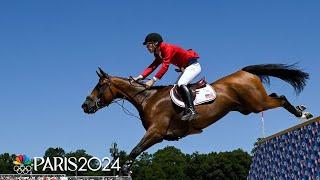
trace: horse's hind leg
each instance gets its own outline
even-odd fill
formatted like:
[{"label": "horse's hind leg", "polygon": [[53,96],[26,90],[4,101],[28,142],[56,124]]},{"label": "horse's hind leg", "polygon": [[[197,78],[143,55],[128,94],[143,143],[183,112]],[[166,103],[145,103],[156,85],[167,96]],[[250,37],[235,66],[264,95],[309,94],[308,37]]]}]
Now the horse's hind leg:
[{"label": "horse's hind leg", "polygon": [[302,115],[302,111],[301,111],[293,106],[287,99],[286,97],[282,95],[282,96],[278,97],[283,100],[281,101],[284,101],[283,105],[282,107],[283,107],[291,113],[295,115],[297,117],[301,117]]},{"label": "horse's hind leg", "polygon": [[267,96],[265,105],[264,110],[270,109],[278,107],[282,107],[284,108],[288,111],[293,114],[297,117],[301,117],[303,112],[299,109],[294,107],[287,99],[286,97],[282,95],[283,96],[279,96],[275,93],[273,93],[268,96]]}]

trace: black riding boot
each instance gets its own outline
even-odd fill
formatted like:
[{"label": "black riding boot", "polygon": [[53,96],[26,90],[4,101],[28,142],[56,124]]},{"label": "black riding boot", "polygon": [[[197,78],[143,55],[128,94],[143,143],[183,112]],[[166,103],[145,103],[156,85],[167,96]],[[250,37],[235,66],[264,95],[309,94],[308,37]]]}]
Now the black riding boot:
[{"label": "black riding boot", "polygon": [[184,120],[188,120],[190,121],[196,118],[197,114],[197,112],[195,110],[192,98],[192,95],[190,89],[185,85],[181,85],[179,88],[182,98],[185,104],[185,110],[184,114],[181,119]]}]

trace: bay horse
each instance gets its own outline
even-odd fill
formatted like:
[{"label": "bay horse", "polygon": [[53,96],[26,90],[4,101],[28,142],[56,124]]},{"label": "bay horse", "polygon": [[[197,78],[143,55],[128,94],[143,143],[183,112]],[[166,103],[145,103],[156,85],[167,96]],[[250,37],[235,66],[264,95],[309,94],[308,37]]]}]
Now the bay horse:
[{"label": "bay horse", "polygon": [[169,95],[169,91],[174,86],[155,86],[147,89],[143,84],[133,81],[129,78],[125,78],[112,76],[106,73],[100,68],[96,72],[99,77],[99,81],[85,101],[82,106],[85,113],[92,114],[114,102],[115,99],[124,99],[133,104],[139,113],[142,124],[147,131],[141,140],[133,149],[129,155],[129,160],[125,162],[121,170],[125,175],[129,172],[132,164],[136,157],[151,146],[164,140],[177,140],[188,135],[201,133],[203,129],[214,123],[231,111],[237,111],[245,115],[252,113],[258,113],[272,108],[282,107],[297,117],[311,118],[312,114],[304,111],[306,107],[302,106],[294,107],[285,96],[279,96],[275,93],[268,95],[262,83],[264,82],[269,83],[269,76],[277,77],[287,82],[292,85],[298,95],[302,91],[306,84],[309,74],[298,69],[294,65],[276,64],[262,64],[260,65],[254,65],[245,67],[240,70],[218,80],[210,84],[215,90],[217,95],[214,101],[196,106],[196,111],[200,114],[197,118],[191,121],[182,121],[183,108],[176,106],[172,101]]}]

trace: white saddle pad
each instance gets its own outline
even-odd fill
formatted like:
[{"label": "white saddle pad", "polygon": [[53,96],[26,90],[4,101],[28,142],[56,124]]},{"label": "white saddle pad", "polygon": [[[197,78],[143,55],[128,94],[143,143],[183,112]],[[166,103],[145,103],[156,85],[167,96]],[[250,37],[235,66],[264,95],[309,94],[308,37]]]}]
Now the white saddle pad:
[{"label": "white saddle pad", "polygon": [[[200,89],[197,89],[196,92],[196,96],[194,101],[194,105],[197,105],[212,101],[216,98],[216,93],[214,89],[208,84],[206,84],[206,86]],[[176,98],[173,91],[175,86],[170,90],[170,96],[173,102],[177,105],[184,108],[185,106],[184,102]]]}]

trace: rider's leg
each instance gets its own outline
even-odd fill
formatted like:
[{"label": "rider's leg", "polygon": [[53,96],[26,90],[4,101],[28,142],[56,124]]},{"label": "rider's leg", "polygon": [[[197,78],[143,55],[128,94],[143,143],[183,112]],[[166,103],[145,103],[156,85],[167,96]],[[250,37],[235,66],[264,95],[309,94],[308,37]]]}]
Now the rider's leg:
[{"label": "rider's leg", "polygon": [[185,104],[185,109],[184,114],[181,119],[184,120],[190,120],[194,119],[197,113],[195,110],[194,106],[191,92],[189,88],[185,85],[180,85],[179,87],[179,91]]},{"label": "rider's leg", "polygon": [[179,78],[177,84],[182,95],[186,108],[184,116],[183,115],[182,120],[191,120],[195,118],[197,113],[196,113],[193,102],[191,92],[187,86],[196,76],[198,76],[201,71],[201,67],[199,63],[194,63],[185,68],[185,69],[182,74]]}]

